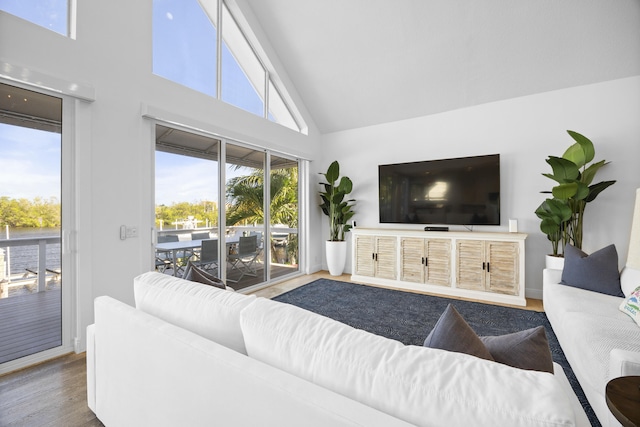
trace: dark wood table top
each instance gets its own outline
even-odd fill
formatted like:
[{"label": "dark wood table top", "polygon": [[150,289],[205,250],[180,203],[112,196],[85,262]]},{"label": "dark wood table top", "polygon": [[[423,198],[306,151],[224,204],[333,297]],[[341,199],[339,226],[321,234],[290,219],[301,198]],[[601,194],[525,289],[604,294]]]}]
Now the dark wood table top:
[{"label": "dark wood table top", "polygon": [[606,386],[606,402],[609,408],[618,421],[625,427],[640,427],[640,376],[628,376],[612,379]]}]

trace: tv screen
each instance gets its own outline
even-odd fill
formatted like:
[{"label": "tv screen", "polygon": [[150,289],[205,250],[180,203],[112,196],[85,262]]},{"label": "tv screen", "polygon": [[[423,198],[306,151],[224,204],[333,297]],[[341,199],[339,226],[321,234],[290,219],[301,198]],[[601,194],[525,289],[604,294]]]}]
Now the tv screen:
[{"label": "tv screen", "polygon": [[500,154],[489,155],[383,165],[379,165],[379,214],[381,223],[404,223],[458,225],[500,225]]}]

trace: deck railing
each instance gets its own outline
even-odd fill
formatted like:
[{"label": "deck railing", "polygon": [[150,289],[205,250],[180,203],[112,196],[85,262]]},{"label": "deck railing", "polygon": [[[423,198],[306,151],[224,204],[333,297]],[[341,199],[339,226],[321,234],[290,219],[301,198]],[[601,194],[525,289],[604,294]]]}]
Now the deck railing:
[{"label": "deck railing", "polygon": [[[51,236],[49,237],[15,238],[16,239],[0,239],[0,249],[23,246],[38,246],[38,263],[36,271],[37,273],[37,284],[38,292],[45,291],[46,285],[46,278],[47,268],[46,264],[47,258],[47,245],[56,244],[61,244],[61,236]],[[0,273],[0,281],[4,280],[10,282],[11,280],[11,274],[10,263],[7,263],[7,273],[5,278],[5,271],[4,267]]]}]

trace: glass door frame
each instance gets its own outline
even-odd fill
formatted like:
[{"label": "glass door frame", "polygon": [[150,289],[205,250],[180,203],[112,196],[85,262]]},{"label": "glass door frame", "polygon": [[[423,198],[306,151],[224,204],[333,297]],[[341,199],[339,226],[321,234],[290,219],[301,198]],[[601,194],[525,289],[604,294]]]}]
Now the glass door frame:
[{"label": "glass door frame", "polygon": [[61,297],[62,337],[60,345],[52,348],[0,364],[0,375],[73,352],[79,352],[83,350],[81,340],[82,333],[79,331],[77,273],[78,266],[76,249],[77,211],[76,167],[77,163],[76,136],[78,131],[76,127],[76,112],[78,99],[58,92],[0,77],[0,83],[55,97],[62,100],[61,149],[61,264],[62,271],[61,282]]}]

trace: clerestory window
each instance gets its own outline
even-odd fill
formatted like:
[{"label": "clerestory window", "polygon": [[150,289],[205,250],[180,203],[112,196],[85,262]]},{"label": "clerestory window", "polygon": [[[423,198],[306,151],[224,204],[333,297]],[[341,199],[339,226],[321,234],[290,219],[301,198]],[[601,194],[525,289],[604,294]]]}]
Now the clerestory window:
[{"label": "clerestory window", "polygon": [[249,112],[300,132],[302,120],[294,116],[291,104],[284,99],[285,90],[274,82],[274,72],[267,59],[260,57],[224,0],[153,0],[153,73],[221,100]]},{"label": "clerestory window", "polygon": [[33,0],[23,0],[19,1],[13,0],[0,0],[0,10],[8,13],[63,35],[73,37],[72,34],[70,22],[71,13],[72,9],[71,4],[74,0],[49,0],[45,1]]}]

